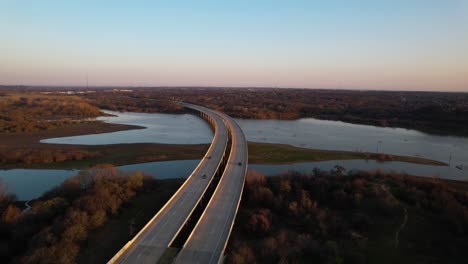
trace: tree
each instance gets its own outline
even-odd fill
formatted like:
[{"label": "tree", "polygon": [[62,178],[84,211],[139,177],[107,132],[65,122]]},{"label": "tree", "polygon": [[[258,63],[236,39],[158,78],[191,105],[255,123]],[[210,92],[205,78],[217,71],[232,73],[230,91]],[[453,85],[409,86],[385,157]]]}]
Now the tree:
[{"label": "tree", "polygon": [[11,223],[15,221],[21,214],[21,210],[17,207],[15,205],[9,204],[11,205],[8,205],[4,212],[3,212],[1,216],[1,220],[6,223]]},{"label": "tree", "polygon": [[98,211],[92,214],[89,221],[89,227],[90,229],[94,229],[104,224],[107,218],[104,210],[98,210]]}]

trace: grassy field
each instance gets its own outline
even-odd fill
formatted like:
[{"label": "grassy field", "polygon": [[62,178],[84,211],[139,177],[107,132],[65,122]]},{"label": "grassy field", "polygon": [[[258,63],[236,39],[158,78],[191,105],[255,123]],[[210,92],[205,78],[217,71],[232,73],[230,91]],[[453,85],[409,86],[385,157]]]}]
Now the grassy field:
[{"label": "grassy field", "polygon": [[[101,145],[92,146],[86,145],[66,145],[40,144],[43,151],[49,149],[56,149],[62,146],[66,149],[73,150],[83,150],[99,154],[97,156],[88,158],[81,160],[71,160],[58,162],[38,163],[27,164],[23,163],[9,164],[1,164],[0,168],[6,169],[19,168],[52,169],[82,169],[92,167],[97,164],[112,164],[118,166],[148,162],[177,160],[200,159],[208,149],[209,145],[205,144],[188,145],[170,144],[162,144],[142,143],[140,144],[123,144]],[[402,156],[371,153],[339,151],[321,150],[300,148],[288,145],[249,142],[249,164],[283,164],[303,162],[338,160],[362,160],[397,161],[428,165],[445,166],[448,164],[438,161],[415,157]]]},{"label": "grassy field", "polygon": [[100,153],[97,156],[80,160],[72,160],[57,162],[25,164],[13,164],[1,165],[0,168],[8,169],[17,168],[44,169],[83,169],[90,168],[98,164],[111,164],[117,166],[159,161],[179,160],[200,159],[207,150],[209,146],[205,144],[189,145],[140,143],[142,144],[123,144],[101,145],[92,146],[82,145],[74,145],[74,147],[83,150]]},{"label": "grassy field", "polygon": [[367,160],[380,160],[385,161],[389,160],[429,165],[446,166],[448,165],[443,162],[421,158],[404,156],[390,155],[362,152],[339,151],[310,149],[296,147],[288,145],[249,142],[249,163],[266,164],[295,163],[300,162],[317,161],[340,160],[362,159]]}]

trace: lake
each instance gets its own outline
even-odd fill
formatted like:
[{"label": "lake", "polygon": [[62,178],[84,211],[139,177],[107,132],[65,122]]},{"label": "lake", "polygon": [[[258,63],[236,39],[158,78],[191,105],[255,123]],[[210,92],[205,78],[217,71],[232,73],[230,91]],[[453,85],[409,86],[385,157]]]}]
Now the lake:
[{"label": "lake", "polygon": [[[327,121],[308,118],[296,120],[250,120],[236,119],[249,141],[289,144],[300,147],[319,149],[382,152],[397,155],[417,156],[451,163],[449,167],[430,166],[398,162],[381,162],[360,160],[313,162],[277,165],[249,165],[249,169],[255,169],[270,175],[287,170],[295,170],[310,173],[315,166],[327,171],[338,164],[349,170],[354,169],[371,170],[380,168],[389,171],[405,172],[422,176],[436,176],[449,179],[468,180],[468,138],[449,136],[439,136],[426,134],[418,131],[398,128],[386,128],[352,124],[336,121]],[[211,143],[213,134],[208,125],[201,119],[196,116],[187,114],[182,115],[137,113],[122,113],[105,111],[116,116],[98,118],[107,122],[144,126],[148,128],[102,134],[46,139],[41,142],[63,144],[92,144],[145,143],[187,144]],[[76,171],[51,170],[8,170],[0,172],[0,176],[21,199],[30,199],[38,196],[43,192],[60,183],[66,178],[76,174]],[[119,167],[124,170],[141,170],[160,178],[186,178],[197,164],[197,159],[188,161],[167,161],[130,165]],[[460,164],[464,165],[466,170],[459,170],[454,167]]]},{"label": "lake", "polygon": [[[312,173],[314,168],[318,168],[322,170],[332,170],[334,166],[339,165],[349,170],[373,170],[380,169],[389,172],[405,172],[420,176],[437,176],[442,177],[444,168],[439,166],[421,165],[402,162],[387,162],[383,163],[371,160],[367,161],[363,160],[339,160],[335,161],[309,162],[290,164],[271,165],[255,164],[249,164],[248,169],[255,170],[270,176],[289,171],[296,171],[306,173]],[[10,191],[16,194],[19,200],[29,200],[39,197],[40,195],[63,182],[64,180],[77,174],[79,170],[49,170],[27,169],[13,169],[0,171],[0,176],[8,185]],[[176,161],[169,161],[153,162],[121,166],[117,167],[119,170],[131,172],[134,171],[140,171],[159,179],[164,179],[187,178],[195,168],[200,160],[180,160]],[[463,178],[450,177],[453,179],[463,180]]]},{"label": "lake", "polygon": [[336,121],[317,120],[311,117],[292,121],[278,120],[236,120],[242,128],[249,141],[287,144],[307,148],[334,150],[375,152],[383,152],[389,154],[422,157],[447,162],[452,156],[452,165],[464,164],[468,166],[468,138],[448,136],[429,135],[418,131],[398,128],[388,128],[353,124]]},{"label": "lake", "polygon": [[[20,169],[13,169],[11,170],[4,170],[0,171],[0,177],[7,185],[7,190],[15,194],[19,200],[28,200],[36,198],[52,188],[58,186],[66,179],[78,174],[79,170],[58,170]],[[164,179],[187,178],[198,164],[200,160],[181,160],[177,161],[170,161],[154,162],[121,166],[117,167],[119,170],[131,172],[134,171],[140,171],[159,179]]]},{"label": "lake", "polygon": [[[398,128],[388,128],[353,124],[337,121],[320,120],[311,118],[305,118],[296,120],[254,120],[236,119],[249,141],[286,144],[306,148],[353,151],[382,152],[390,154],[422,157],[447,162],[454,166],[461,164],[468,165],[468,138],[463,137],[431,135],[414,130]],[[208,125],[195,115],[186,114],[180,115],[173,114],[125,113],[106,111],[116,117],[101,117],[97,119],[111,123],[126,124],[148,127],[143,129],[91,135],[57,138],[41,140],[45,143],[98,145],[103,144],[133,143],[199,144],[211,142],[213,134]]]},{"label": "lake", "polygon": [[43,143],[68,144],[97,145],[127,143],[154,143],[177,144],[188,144],[211,143],[213,136],[212,131],[208,124],[198,117],[190,114],[169,114],[147,113],[122,113],[110,111],[103,111],[109,114],[116,115],[111,117],[100,117],[96,119],[110,123],[125,124],[147,127],[145,129],[131,130],[100,134],[55,138],[42,140]]}]

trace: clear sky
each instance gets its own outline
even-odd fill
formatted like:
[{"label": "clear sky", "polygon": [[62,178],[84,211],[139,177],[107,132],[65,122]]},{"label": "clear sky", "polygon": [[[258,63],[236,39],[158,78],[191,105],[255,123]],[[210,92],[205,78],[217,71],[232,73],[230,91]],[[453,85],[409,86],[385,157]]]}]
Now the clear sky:
[{"label": "clear sky", "polygon": [[234,1],[98,1],[0,0],[0,84],[57,85],[85,85],[88,74],[90,85],[149,86],[258,86],[282,87],[468,91],[468,0],[389,0],[273,1],[238,0]]}]

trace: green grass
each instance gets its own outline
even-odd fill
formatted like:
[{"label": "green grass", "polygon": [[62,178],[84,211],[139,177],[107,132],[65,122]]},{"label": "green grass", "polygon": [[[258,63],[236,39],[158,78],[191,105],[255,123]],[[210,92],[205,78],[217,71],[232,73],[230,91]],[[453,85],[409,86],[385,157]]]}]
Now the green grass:
[{"label": "green grass", "polygon": [[[98,164],[112,164],[117,166],[159,161],[198,159],[202,158],[210,145],[205,144],[189,145],[140,143],[142,144],[125,144],[103,145],[90,146],[80,145],[76,147],[84,150],[101,153],[98,157],[89,158],[77,161],[67,161],[50,163],[20,164],[5,166],[7,168],[13,168],[18,167],[25,168],[48,169],[83,169],[92,167]],[[373,153],[342,151],[322,150],[301,148],[288,145],[250,142],[248,143],[249,153],[249,164],[283,164],[303,162],[338,160],[381,160],[379,154]],[[413,163],[429,165],[446,166],[447,164],[442,162],[416,157],[385,155],[385,160],[399,161]]]},{"label": "green grass", "polygon": [[305,162],[316,161],[341,160],[350,160],[354,159],[369,160],[379,160],[383,159],[388,160],[406,162],[429,165],[445,166],[448,164],[438,161],[415,157],[391,155],[383,155],[375,153],[343,151],[323,150],[301,148],[282,144],[276,144],[249,142],[248,144],[249,158],[249,163],[264,164],[279,164]]}]

